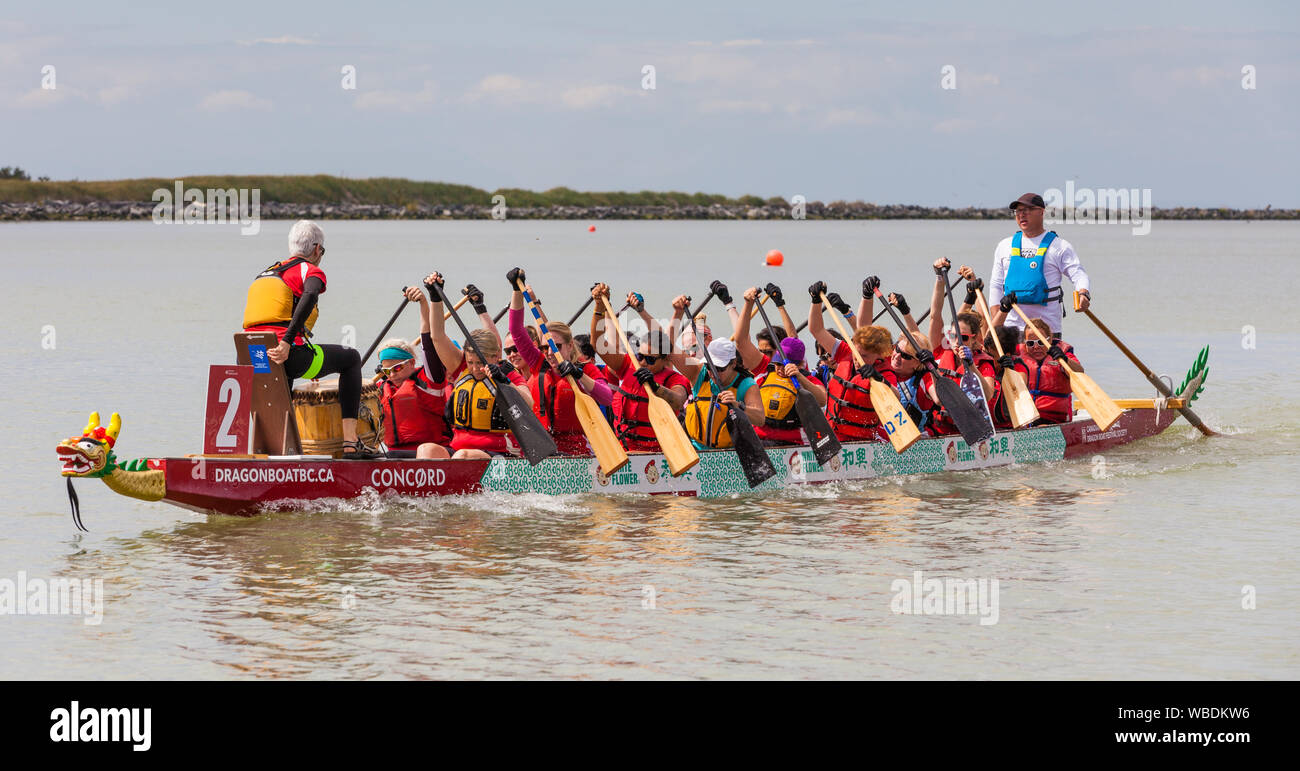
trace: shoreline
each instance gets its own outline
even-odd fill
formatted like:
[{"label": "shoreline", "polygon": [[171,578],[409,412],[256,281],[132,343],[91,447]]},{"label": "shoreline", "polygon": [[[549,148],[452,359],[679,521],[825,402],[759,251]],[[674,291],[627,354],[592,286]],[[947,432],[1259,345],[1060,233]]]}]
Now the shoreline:
[{"label": "shoreline", "polygon": [[[482,220],[505,219],[546,220],[698,220],[767,221],[792,219],[791,207],[784,203],[756,205],[729,203],[671,205],[563,205],[507,207],[504,217],[494,217],[493,205],[408,203],[404,205],[341,203],[288,203],[271,201],[261,203],[257,219],[272,220],[320,219],[377,220]],[[36,202],[0,202],[0,222],[151,220],[160,204],[154,201],[89,201],[47,200]],[[815,201],[804,204],[804,220],[1006,220],[1009,215],[1005,208],[959,208],[836,202],[828,204]],[[1240,209],[1181,207],[1164,209],[1153,206],[1142,218],[1153,220],[1300,220],[1299,209]],[[1088,224],[1124,222],[1139,219],[1127,211],[1114,211],[1103,215],[1078,217]],[[198,219],[239,222],[239,214],[233,205],[226,212],[195,210]]]}]

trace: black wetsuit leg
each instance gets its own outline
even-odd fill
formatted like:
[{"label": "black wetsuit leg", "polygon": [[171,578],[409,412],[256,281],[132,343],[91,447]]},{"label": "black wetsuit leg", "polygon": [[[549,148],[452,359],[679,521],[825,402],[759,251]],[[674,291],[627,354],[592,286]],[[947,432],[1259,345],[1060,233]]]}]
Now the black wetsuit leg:
[{"label": "black wetsuit leg", "polygon": [[[361,363],[359,353],[353,348],[331,344],[322,344],[317,346],[323,350],[324,360],[318,376],[330,374],[340,374],[338,394],[342,419],[354,419],[358,418],[361,387]],[[295,346],[291,347],[288,357],[284,364],[286,374],[292,390],[292,380],[299,378],[308,370],[313,360],[313,350],[307,346]]]}]

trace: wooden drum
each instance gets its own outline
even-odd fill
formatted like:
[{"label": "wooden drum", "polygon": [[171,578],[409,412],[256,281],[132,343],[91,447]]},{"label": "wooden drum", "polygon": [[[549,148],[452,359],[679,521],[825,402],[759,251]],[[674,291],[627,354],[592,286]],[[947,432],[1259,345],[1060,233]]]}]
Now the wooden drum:
[{"label": "wooden drum", "polygon": [[[292,394],[292,405],[299,432],[303,454],[330,455],[336,458],[341,457],[343,440],[341,408],[338,397],[338,379],[334,378],[329,380],[309,381],[295,387]],[[375,447],[382,438],[382,418],[379,405],[378,387],[363,381],[358,416],[358,436],[365,444]]]}]

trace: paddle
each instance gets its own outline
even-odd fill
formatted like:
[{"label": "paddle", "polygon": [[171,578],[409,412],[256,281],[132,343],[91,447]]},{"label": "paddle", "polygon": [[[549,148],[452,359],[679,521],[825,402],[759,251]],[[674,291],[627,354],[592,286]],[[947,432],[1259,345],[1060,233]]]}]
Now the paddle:
[{"label": "paddle", "polygon": [[[1013,367],[1003,369],[1001,381],[1005,404],[1007,405],[1009,417],[1014,428],[1021,428],[1031,424],[1040,417],[1023,375]],[[976,289],[977,303],[989,327],[991,334],[1000,359],[1006,355],[993,324],[990,312],[981,290]]]},{"label": "paddle", "polygon": [[[1122,412],[1118,405],[1095,383],[1092,378],[1084,373],[1077,372],[1063,362],[1059,363],[1069,377],[1073,394],[1077,397],[1099,428],[1104,431],[1119,418]],[[1030,319],[1024,314],[1018,304],[1012,304],[1012,307],[1024,322],[1026,331],[1031,329],[1043,345],[1049,347],[1053,344],[1039,330],[1030,323]]]},{"label": "paddle", "polygon": [[[796,413],[806,434],[818,463],[824,466],[839,453],[841,446],[821,408],[817,403],[816,398],[806,389],[800,387],[797,379],[792,379],[796,394],[795,407]],[[768,332],[774,341],[778,338],[759,300],[757,310],[761,315]],[[781,357],[781,364],[789,364],[778,344],[773,352]]]},{"label": "paddle", "polygon": [[[993,433],[992,427],[985,419],[984,414],[974,406],[962,391],[959,385],[941,374],[937,366],[931,361],[922,361],[931,376],[939,402],[949,414],[969,446],[974,447],[978,442],[991,437]],[[923,350],[903,321],[878,288],[874,292],[882,302],[896,324],[902,331],[915,351],[919,354]]]},{"label": "paddle", "polygon": [[[627,454],[594,399],[584,391],[572,375],[565,378],[573,392],[575,413],[598,461],[601,470],[607,477],[629,463]],[[559,349],[549,331],[546,318],[520,280],[515,282],[521,292],[538,324],[543,338],[549,344],[551,365],[555,369],[560,359]],[[539,393],[544,392],[544,374],[538,372]]]},{"label": "paddle", "polygon": [[[887,312],[887,308],[883,308],[871,319],[873,324]],[[919,324],[929,317],[930,312],[928,308],[916,322]],[[796,329],[796,334],[803,331],[807,326],[809,321],[805,320]],[[948,289],[954,288],[962,279],[960,276],[952,282]],[[888,306],[887,298],[884,303]]]},{"label": "paddle", "polygon": [[[1098,327],[1127,357],[1142,373],[1155,388],[1166,397],[1174,397],[1172,390],[1151,370],[1105,325],[1088,309],[1080,308],[1079,292],[1075,291],[1074,295],[1076,312],[1081,312],[1088,316]],[[1178,409],[1185,418],[1206,436],[1217,436],[1218,433],[1207,427],[1195,413],[1188,407],[1184,406]]]},{"label": "paddle", "polygon": [[[668,464],[671,476],[678,476],[698,464],[699,456],[678,419],[675,411],[665,400],[646,387],[645,392],[648,403],[648,417],[657,440]],[[628,353],[629,367],[635,370],[638,365],[636,350],[632,348],[607,299],[602,296],[600,300],[606,311],[606,318],[613,323],[621,341]]]},{"label": "paddle", "polygon": [[400,304],[380,333],[366,351],[361,360],[361,365],[363,366],[385,336],[393,326],[410,301],[404,295],[407,287],[402,288],[403,298]]},{"label": "paddle", "polygon": [[[952,316],[952,332],[951,345],[955,362],[960,356],[963,368],[960,386],[962,390],[987,421],[989,431],[996,433],[988,403],[984,395],[981,376],[976,372],[972,360],[961,354],[960,329],[951,286],[947,286],[945,291]],[[942,275],[946,280],[949,269],[944,267]]]},{"label": "paddle", "polygon": [[503,318],[509,309],[509,305],[505,307],[493,317],[493,323],[499,323],[502,317]]},{"label": "paddle", "polygon": [[[454,309],[458,310],[470,299],[466,296],[459,300],[453,307]],[[450,309],[444,315],[444,321],[450,318],[452,314]]]},{"label": "paddle", "polygon": [[[536,465],[557,451],[557,446],[523,397],[513,385],[502,387],[489,376],[484,381],[497,399],[504,419],[517,440],[524,456],[531,465]],[[465,338],[466,344],[486,367],[488,361],[455,310],[453,308],[452,316]],[[446,300],[442,287],[433,285],[444,304]]]},{"label": "paddle", "polygon": [[580,315],[593,303],[594,298],[589,295],[584,303],[572,316],[567,324],[571,327],[575,324]]},{"label": "paddle", "polygon": [[[922,436],[910,416],[903,407],[892,387],[878,377],[871,377],[869,387],[870,397],[873,408],[885,429],[891,443],[897,453],[903,453]],[[848,330],[846,322],[830,304],[824,291],[821,296],[823,306],[830,314],[833,321],[844,337],[842,344],[848,346],[856,367],[860,369],[866,365],[852,339],[852,333]]]},{"label": "paddle", "polygon": [[[726,413],[725,421],[732,440],[732,448],[736,453],[742,470],[751,489],[770,478],[776,475],[776,470],[753,426],[745,415],[741,414],[735,402],[725,405]],[[712,401],[720,405],[716,397],[725,390],[706,346],[699,346],[703,354],[707,374],[712,386]],[[698,341],[702,339],[699,334],[692,314],[688,319]]]}]

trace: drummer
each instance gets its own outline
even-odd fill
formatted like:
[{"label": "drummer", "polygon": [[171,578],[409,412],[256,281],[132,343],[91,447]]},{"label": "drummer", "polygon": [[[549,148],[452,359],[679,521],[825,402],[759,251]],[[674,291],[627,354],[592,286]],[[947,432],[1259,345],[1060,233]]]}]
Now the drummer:
[{"label": "drummer", "polygon": [[357,418],[359,411],[361,387],[361,358],[355,349],[339,345],[311,343],[309,339],[319,312],[318,297],[326,291],[326,276],[320,266],[325,252],[323,230],[311,220],[300,220],[293,225],[288,236],[289,257],[270,265],[257,276],[249,287],[243,317],[243,327],[246,332],[274,332],[280,342],[266,352],[270,361],[283,365],[291,391],[293,379],[318,377],[335,373],[340,374],[338,390],[342,419],[343,446],[342,458],[367,459],[381,457],[382,453],[363,444],[357,436]]}]

